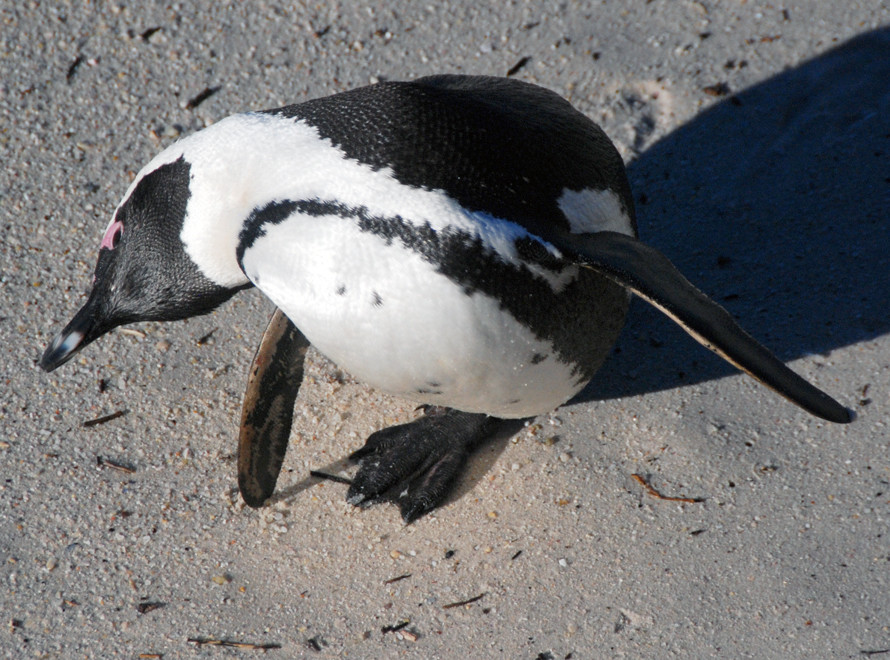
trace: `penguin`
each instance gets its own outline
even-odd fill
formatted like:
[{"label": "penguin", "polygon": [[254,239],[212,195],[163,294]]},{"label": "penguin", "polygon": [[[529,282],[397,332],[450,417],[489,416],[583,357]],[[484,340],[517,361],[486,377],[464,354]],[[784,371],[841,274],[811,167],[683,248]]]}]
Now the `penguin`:
[{"label": "penguin", "polygon": [[260,506],[273,494],[285,453],[306,352],[310,344],[360,381],[424,405],[427,413],[414,421],[374,432],[352,456],[360,465],[346,495],[349,502],[362,505],[392,492],[407,523],[432,510],[448,495],[470,452],[492,435],[502,420],[527,418],[554,410],[579,392],[597,372],[619,336],[632,293],[661,310],[705,346],[810,413],[834,423],[849,423],[852,412],[788,368],[683,276],[664,255],[639,240],[631,191],[621,156],[601,128],[553,91],[514,79],[439,74],[405,82],[388,81],[285,107],[230,116],[169,146],[137,173],[101,238],[92,290],[85,304],[45,350],[39,366],[50,372],[116,326],[141,321],[171,321],[208,313],[246,287],[257,287],[277,306],[250,369],[241,422],[238,465],[239,488],[247,505]]}]

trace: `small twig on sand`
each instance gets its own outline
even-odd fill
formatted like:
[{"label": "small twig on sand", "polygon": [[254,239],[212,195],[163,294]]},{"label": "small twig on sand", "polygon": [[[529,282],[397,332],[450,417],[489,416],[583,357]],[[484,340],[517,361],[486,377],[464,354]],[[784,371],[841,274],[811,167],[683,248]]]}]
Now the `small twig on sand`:
[{"label": "small twig on sand", "polygon": [[310,476],[325,480],[333,481],[339,483],[350,485],[352,484],[352,481],[344,477],[323,472],[315,470],[310,470]]},{"label": "small twig on sand", "polygon": [[114,420],[127,414],[127,410],[119,410],[111,414],[90,420],[84,421],[82,425],[84,428],[88,428],[106,423]]},{"label": "small twig on sand", "polygon": [[681,502],[686,503],[699,503],[704,501],[704,498],[695,498],[679,497],[665,496],[658,491],[645,479],[640,475],[635,473],[630,475],[639,483],[643,486],[650,495],[660,500]]},{"label": "small twig on sand", "polygon": [[282,645],[273,643],[263,644],[257,644],[225,640],[220,640],[209,638],[188,638],[187,642],[194,643],[199,646],[218,646],[249,650],[263,650],[280,649]]},{"label": "small twig on sand", "polygon": [[482,599],[485,594],[484,592],[469,599],[453,603],[448,604],[443,606],[443,609],[448,609],[462,606],[467,605]]}]

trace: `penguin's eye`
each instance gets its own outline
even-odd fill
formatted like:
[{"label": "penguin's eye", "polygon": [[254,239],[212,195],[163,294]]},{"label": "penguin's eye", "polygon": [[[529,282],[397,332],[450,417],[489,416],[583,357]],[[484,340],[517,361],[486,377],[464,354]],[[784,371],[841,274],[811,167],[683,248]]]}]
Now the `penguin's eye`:
[{"label": "penguin's eye", "polygon": [[104,236],[100,245],[100,249],[105,248],[112,250],[116,248],[119,242],[123,232],[123,224],[119,221],[115,220],[108,228]]}]

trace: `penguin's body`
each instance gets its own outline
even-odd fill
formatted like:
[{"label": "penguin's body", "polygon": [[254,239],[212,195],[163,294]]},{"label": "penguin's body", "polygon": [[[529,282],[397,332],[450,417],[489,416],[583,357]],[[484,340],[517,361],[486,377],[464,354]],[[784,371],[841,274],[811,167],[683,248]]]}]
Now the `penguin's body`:
[{"label": "penguin's body", "polygon": [[[634,236],[633,207],[618,154],[585,117],[552,92],[507,80],[490,79],[484,93],[464,78],[441,77],[412,83],[387,83],[273,111],[231,116],[171,146],[143,168],[130,188],[136,190],[145,176],[169,167],[171,188],[189,189],[188,209],[180,234],[186,252],[206,277],[224,288],[256,284],[295,324],[319,350],[357,378],[383,390],[425,403],[506,417],[525,417],[552,410],[578,392],[597,370],[621,330],[628,293],[602,276],[558,260],[552,247],[541,259],[520,253],[523,243],[538,242],[530,232],[551,225],[586,231],[614,230]],[[552,144],[553,125],[567,124],[560,146]],[[585,148],[592,136],[603,140],[599,154]]]},{"label": "penguin's body", "polygon": [[[266,469],[273,489],[290,426],[290,413],[275,431],[251,431],[271,421],[257,418],[257,402],[282,396],[292,404],[299,384],[278,378],[274,387],[263,370],[277,358],[293,362],[308,342],[357,378],[389,392],[452,410],[450,416],[412,427],[377,452],[456,437],[460,456],[491,430],[487,418],[528,417],[552,410],[585,387],[620,334],[631,290],[668,313],[700,341],[814,413],[838,421],[849,421],[847,410],[788,370],[733,323],[729,315],[693,288],[660,254],[638,242],[631,193],[619,154],[599,128],[554,93],[515,80],[440,75],[406,83],[384,83],[271,111],[232,116],[167,148],[138,174],[103,237],[93,294],[87,304],[47,350],[40,364],[51,370],[110,328],[130,321],[176,319],[208,311],[247,285],[258,286],[290,320],[274,319],[261,348],[242,422],[242,478]],[[355,501],[380,492],[379,485],[351,489]],[[428,509],[429,493],[423,493],[405,518]],[[267,481],[247,502],[259,504],[272,492]],[[399,470],[396,480],[412,478],[415,466]],[[393,481],[388,473],[371,481]]]}]

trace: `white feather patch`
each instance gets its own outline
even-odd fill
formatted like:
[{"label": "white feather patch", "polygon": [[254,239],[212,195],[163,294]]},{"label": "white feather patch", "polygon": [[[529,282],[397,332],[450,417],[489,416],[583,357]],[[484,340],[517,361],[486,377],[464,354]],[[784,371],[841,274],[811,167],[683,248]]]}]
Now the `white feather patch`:
[{"label": "white feather patch", "polygon": [[611,231],[633,236],[632,222],[623,209],[620,198],[614,191],[606,189],[598,190],[588,188],[578,191],[565,189],[558,200],[558,206],[568,220],[572,233],[593,233],[603,231]]}]

